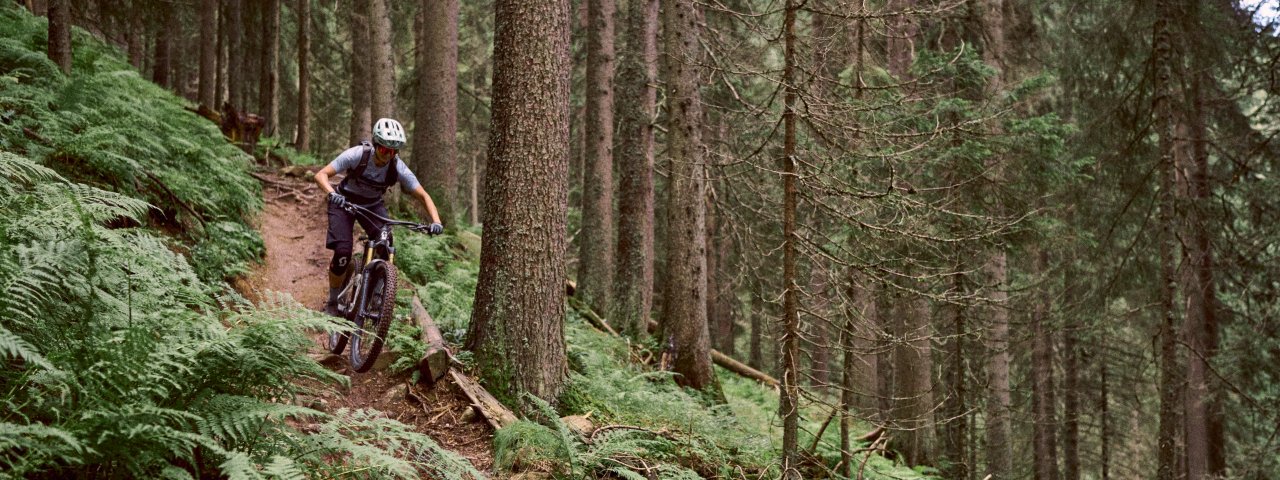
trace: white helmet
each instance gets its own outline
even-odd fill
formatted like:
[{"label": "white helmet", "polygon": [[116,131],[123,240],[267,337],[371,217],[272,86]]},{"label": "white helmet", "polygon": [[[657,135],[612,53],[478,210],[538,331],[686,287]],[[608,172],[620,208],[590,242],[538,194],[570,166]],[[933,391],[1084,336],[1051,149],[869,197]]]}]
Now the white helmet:
[{"label": "white helmet", "polygon": [[372,131],[374,143],[390,148],[396,149],[400,149],[406,144],[406,135],[402,126],[398,121],[388,118],[382,118],[376,121]]}]

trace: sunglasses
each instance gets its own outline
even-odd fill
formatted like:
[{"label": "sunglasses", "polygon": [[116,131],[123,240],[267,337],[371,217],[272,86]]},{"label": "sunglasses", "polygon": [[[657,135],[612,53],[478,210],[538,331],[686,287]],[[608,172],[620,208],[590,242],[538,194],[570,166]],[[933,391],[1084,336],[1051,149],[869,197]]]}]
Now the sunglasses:
[{"label": "sunglasses", "polygon": [[384,155],[393,154],[397,153],[399,150],[381,145],[375,145],[377,152]]}]

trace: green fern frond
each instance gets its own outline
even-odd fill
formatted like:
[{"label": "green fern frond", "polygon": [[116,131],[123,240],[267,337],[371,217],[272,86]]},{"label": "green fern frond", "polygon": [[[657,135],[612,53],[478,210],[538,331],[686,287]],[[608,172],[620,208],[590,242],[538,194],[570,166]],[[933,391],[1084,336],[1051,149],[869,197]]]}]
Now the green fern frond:
[{"label": "green fern frond", "polygon": [[305,480],[307,477],[305,472],[292,459],[278,455],[274,455],[269,463],[265,466],[264,471],[269,476],[283,480]]},{"label": "green fern frond", "polygon": [[8,152],[0,151],[0,178],[5,182],[24,185],[30,185],[47,182],[67,182],[54,171],[24,157]]},{"label": "green fern frond", "polygon": [[230,480],[261,480],[265,478],[258,471],[255,464],[249,456],[240,452],[232,452],[219,467],[220,471]]},{"label": "green fern frond", "polygon": [[22,338],[0,325],[0,354],[5,359],[20,359],[46,369],[56,371],[56,367],[41,355],[40,355],[35,347],[31,345]]}]

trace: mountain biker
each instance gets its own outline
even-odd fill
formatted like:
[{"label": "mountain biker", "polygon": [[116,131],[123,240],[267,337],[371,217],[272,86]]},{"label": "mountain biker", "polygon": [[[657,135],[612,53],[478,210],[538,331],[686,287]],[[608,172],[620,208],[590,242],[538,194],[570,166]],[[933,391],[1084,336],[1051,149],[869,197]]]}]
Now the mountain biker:
[{"label": "mountain biker", "polygon": [[[349,212],[343,208],[350,203],[366,208],[383,217],[389,216],[382,197],[390,186],[398,182],[403,191],[416,197],[433,219],[428,229],[432,235],[442,233],[443,227],[436,208],[431,198],[397,153],[407,141],[403,126],[395,119],[381,118],[373,126],[372,144],[364,142],[343,152],[313,177],[327,195],[329,221],[325,247],[333,251],[328,273],[329,293],[324,309],[328,315],[338,316],[337,297],[351,267],[350,261],[353,250],[353,219],[371,236],[380,230],[383,221]],[[336,189],[330,184],[330,177],[343,172],[348,173]]]}]

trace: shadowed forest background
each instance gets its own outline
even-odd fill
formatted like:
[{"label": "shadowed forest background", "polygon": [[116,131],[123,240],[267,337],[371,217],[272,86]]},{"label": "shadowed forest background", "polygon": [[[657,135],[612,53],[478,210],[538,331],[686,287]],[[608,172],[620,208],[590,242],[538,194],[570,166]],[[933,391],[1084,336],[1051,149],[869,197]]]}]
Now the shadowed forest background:
[{"label": "shadowed forest background", "polygon": [[[0,478],[121,477],[731,478],[1266,479],[1280,475],[1280,115],[1280,42],[1275,3],[1216,0],[478,0],[24,0],[0,5],[0,466]],[[288,175],[312,172],[363,138],[381,117],[397,118],[410,132],[403,156],[439,206],[447,235],[397,237],[403,318],[418,297],[454,352],[454,368],[472,375],[521,419],[493,425],[484,468],[441,444],[440,433],[371,408],[319,409],[316,398],[339,398],[360,376],[317,363],[311,333],[343,327],[286,293],[255,292],[245,286],[265,256],[263,206],[293,194],[300,213],[324,200]],[[393,329],[384,375],[414,392],[429,385],[414,365],[427,349],[411,320]],[[397,196],[392,210],[400,218],[425,218]]]}]

